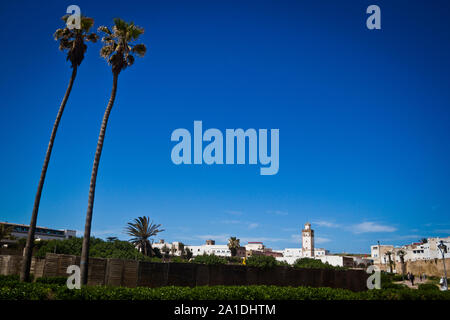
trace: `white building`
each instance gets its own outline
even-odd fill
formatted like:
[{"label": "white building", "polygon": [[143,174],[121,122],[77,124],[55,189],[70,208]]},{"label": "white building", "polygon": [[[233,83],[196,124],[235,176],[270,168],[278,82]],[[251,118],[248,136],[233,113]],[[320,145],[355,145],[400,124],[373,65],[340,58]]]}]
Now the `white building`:
[{"label": "white building", "polygon": [[194,256],[206,254],[209,255],[213,254],[217,256],[222,256],[226,257],[227,256],[231,256],[231,252],[228,247],[227,245],[212,245],[204,244],[206,245],[194,246],[185,246],[188,248],[192,251],[193,255]]},{"label": "white building", "polygon": [[[155,248],[159,248],[162,253],[165,246],[169,251],[169,253],[178,256],[182,255],[182,249],[186,250],[187,249],[191,250],[193,257],[204,254],[209,255],[213,254],[217,256],[227,257],[231,257],[231,252],[227,244],[221,245],[216,245],[214,240],[206,240],[206,243],[202,245],[184,245],[180,242],[167,243],[163,240],[160,241],[151,245]],[[242,256],[242,250],[244,250],[243,256],[245,256],[245,250],[242,246],[238,251],[238,256]]]},{"label": "white building", "polygon": [[442,254],[438,247],[439,246],[441,239],[447,248],[447,253],[443,253],[445,258],[450,258],[450,237],[442,238],[436,237],[428,238],[426,243],[415,243],[403,246],[402,248],[406,251],[405,260],[406,261],[428,260],[435,259],[442,259]]},{"label": "white building", "polygon": [[252,250],[255,251],[261,251],[265,249],[265,247],[262,242],[249,242],[247,243],[249,244],[245,245],[245,249],[248,251]]},{"label": "white building", "polygon": [[[53,229],[44,227],[37,226],[35,232],[35,240],[62,240],[71,238],[76,237],[76,231],[74,230]],[[19,224],[4,222],[0,222],[0,225],[4,225],[7,228],[12,228],[11,236],[15,239],[5,239],[1,241],[6,244],[14,242],[21,238],[28,238],[29,225]]]},{"label": "white building", "polygon": [[447,253],[444,254],[445,258],[450,258],[450,237],[442,238],[434,237],[432,238],[428,238],[426,243],[419,242],[401,246],[396,248],[392,245],[375,245],[371,246],[371,256],[375,264],[388,265],[389,263],[389,257],[387,253],[391,252],[391,261],[395,262],[395,264],[401,262],[399,254],[400,250],[404,252],[404,262],[411,261],[423,260],[442,259],[442,254],[438,247],[441,240],[447,247]]}]

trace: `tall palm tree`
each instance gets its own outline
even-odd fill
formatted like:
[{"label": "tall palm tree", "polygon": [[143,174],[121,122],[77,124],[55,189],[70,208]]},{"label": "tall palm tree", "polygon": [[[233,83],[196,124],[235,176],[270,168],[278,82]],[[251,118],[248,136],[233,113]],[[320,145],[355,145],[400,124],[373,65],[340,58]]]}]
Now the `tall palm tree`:
[{"label": "tall palm tree", "polygon": [[114,25],[111,30],[105,26],[98,27],[98,31],[106,35],[101,39],[104,44],[100,52],[101,56],[106,59],[109,65],[111,65],[113,76],[113,84],[110,98],[103,117],[93,164],[90,185],[88,203],[82,249],[81,262],[81,284],[87,284],[89,248],[90,235],[94,201],[97,174],[107,126],[110,113],[113,106],[117,90],[117,85],[119,73],[127,67],[134,63],[134,54],[140,57],[144,56],[146,52],[146,48],[144,44],[132,44],[144,33],[144,29],[137,26],[132,22],[128,23],[118,18],[114,19]]},{"label": "tall palm tree", "polygon": [[[54,39],[59,42],[59,50],[67,52],[67,60],[71,61],[72,74],[64,96],[59,108],[56,119],[54,123],[46,153],[36,194],[28,234],[27,241],[24,252],[24,259],[22,266],[20,277],[21,281],[28,281],[29,277],[34,239],[38,213],[41,196],[47,170],[54,142],[59,124],[73,85],[77,72],[78,67],[84,59],[84,55],[87,49],[86,41],[97,42],[98,36],[94,33],[88,33],[95,22],[92,18],[81,16],[80,29],[69,29],[67,26],[61,29],[57,29],[54,35]],[[69,16],[67,15],[62,18],[66,24]]]},{"label": "tall palm tree", "polygon": [[149,217],[139,217],[128,224],[126,228],[126,233],[133,237],[129,241],[133,243],[144,255],[149,256],[153,256],[153,252],[150,240],[151,237],[155,236],[161,232],[165,230],[160,228],[161,224],[157,225],[150,221]]},{"label": "tall palm tree", "polygon": [[235,237],[230,237],[228,240],[228,247],[230,250],[233,257],[237,255],[237,250],[240,246],[240,239],[238,239]]}]

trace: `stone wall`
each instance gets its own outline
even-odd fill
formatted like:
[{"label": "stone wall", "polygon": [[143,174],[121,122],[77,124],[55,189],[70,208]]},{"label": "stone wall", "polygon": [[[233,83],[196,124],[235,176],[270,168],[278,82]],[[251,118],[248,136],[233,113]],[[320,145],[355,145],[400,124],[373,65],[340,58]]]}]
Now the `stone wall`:
[{"label": "stone wall", "polygon": [[[406,272],[410,272],[418,276],[420,273],[424,273],[429,276],[441,277],[444,275],[443,260],[441,259],[433,259],[431,260],[424,260],[410,261],[406,262]],[[447,275],[450,276],[449,267],[450,269],[450,258],[445,259],[445,263],[447,271]]]},{"label": "stone wall", "polygon": [[[158,263],[129,260],[90,258],[88,280],[88,285],[104,285],[134,287],[188,286],[241,285],[262,285],[299,286],[344,288],[356,291],[366,290],[366,282],[368,275],[364,270],[299,269],[288,267],[276,267],[268,270],[238,265],[207,265],[188,263]],[[54,254],[47,254],[45,259],[33,259],[32,270],[36,277],[45,276],[67,276],[67,267],[72,264],[79,265],[80,258],[75,256]],[[19,274],[22,256],[0,256],[0,274]]]}]

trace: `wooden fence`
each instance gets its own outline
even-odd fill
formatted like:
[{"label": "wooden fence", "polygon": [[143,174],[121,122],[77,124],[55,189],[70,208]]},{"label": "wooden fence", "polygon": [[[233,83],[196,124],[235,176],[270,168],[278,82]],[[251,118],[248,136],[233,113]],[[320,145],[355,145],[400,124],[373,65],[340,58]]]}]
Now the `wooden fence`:
[{"label": "wooden fence", "polygon": [[[88,285],[106,285],[132,287],[191,286],[238,285],[264,285],[324,287],[343,288],[355,291],[361,291],[366,289],[366,282],[368,274],[361,270],[304,269],[297,269],[282,266],[269,269],[264,269],[235,265],[206,265],[190,263],[158,263],[130,260],[89,258]],[[66,270],[69,265],[79,265],[80,257],[70,255],[52,254],[47,254],[45,259],[32,258],[32,272],[35,278],[45,276],[68,276]],[[19,274],[22,257],[18,256],[0,255],[0,274]]]}]

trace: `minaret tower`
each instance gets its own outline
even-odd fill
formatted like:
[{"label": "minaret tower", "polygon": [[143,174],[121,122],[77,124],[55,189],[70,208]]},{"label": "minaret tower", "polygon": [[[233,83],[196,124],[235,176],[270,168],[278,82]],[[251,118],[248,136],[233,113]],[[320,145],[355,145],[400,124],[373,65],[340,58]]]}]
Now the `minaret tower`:
[{"label": "minaret tower", "polygon": [[303,257],[315,258],[314,257],[314,230],[311,229],[311,225],[308,221],[303,228],[302,233],[302,247]]}]

